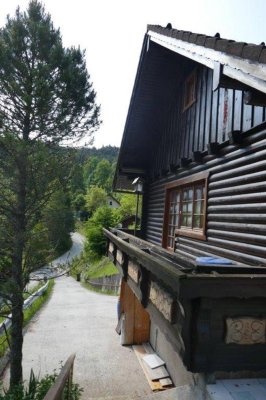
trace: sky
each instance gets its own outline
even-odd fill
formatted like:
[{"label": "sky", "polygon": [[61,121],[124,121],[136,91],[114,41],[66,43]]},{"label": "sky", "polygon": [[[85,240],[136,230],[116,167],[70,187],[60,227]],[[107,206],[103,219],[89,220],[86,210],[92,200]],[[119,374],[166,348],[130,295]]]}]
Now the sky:
[{"label": "sky", "polygon": [[[101,106],[101,117],[103,123],[95,135],[94,146],[98,147],[109,145],[120,145],[135,77],[144,35],[148,24],[166,26],[169,21],[174,28],[203,34],[212,35],[218,32],[224,38],[258,44],[266,41],[266,0],[130,0],[42,0],[45,10],[51,14],[52,20],[56,28],[60,28],[63,40],[64,46],[79,46],[86,51],[87,66],[94,88],[97,93],[97,101]],[[0,26],[4,26],[7,14],[13,15],[18,4],[23,11],[27,8],[28,0],[0,0]]]}]

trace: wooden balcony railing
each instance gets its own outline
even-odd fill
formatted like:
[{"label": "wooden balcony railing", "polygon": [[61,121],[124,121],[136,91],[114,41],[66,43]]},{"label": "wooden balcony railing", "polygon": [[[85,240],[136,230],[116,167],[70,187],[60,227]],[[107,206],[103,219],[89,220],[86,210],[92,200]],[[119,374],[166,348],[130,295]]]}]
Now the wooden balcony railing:
[{"label": "wooden balcony railing", "polygon": [[[237,263],[229,267],[222,265],[206,267],[197,264],[196,258],[182,251],[170,252],[154,244],[117,230],[103,230],[107,240],[107,249],[108,255],[118,268],[126,284],[148,313],[154,325],[164,333],[175,351],[179,353],[188,369],[193,372],[234,371],[245,370],[265,370],[266,348],[266,336],[265,332],[266,318],[266,278],[265,267],[255,266],[249,266]],[[261,328],[261,336],[256,332],[257,326]],[[244,328],[238,332],[238,322]]]},{"label": "wooden balcony railing", "polygon": [[[71,390],[73,375],[73,368],[74,364],[75,354],[72,354],[68,359],[62,369],[54,384],[49,390],[44,398],[44,400],[72,400],[71,394]],[[65,389],[66,389],[66,397],[64,397],[63,398]]]}]

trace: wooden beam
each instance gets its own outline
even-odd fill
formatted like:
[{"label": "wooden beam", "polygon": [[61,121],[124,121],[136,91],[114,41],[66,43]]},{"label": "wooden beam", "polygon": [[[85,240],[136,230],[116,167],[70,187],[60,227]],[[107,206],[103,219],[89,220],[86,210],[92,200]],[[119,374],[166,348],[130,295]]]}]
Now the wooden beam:
[{"label": "wooden beam", "polygon": [[220,62],[214,62],[213,75],[213,91],[218,90],[216,89],[222,88],[238,90],[246,90],[250,87],[245,84],[244,84],[240,81],[231,78],[227,76],[223,73],[224,67]]},{"label": "wooden beam", "polygon": [[144,268],[141,265],[140,267],[140,279],[139,284],[141,292],[141,305],[142,303],[143,307],[146,307],[148,302],[149,296],[149,290],[150,278],[149,280],[150,275],[149,271],[148,271]]},{"label": "wooden beam", "polygon": [[243,58],[232,55],[202,46],[171,37],[167,37],[151,30],[148,33],[152,41],[178,54],[208,67],[209,68],[214,69],[215,65],[217,62],[223,65],[223,75],[233,79],[264,93],[266,93],[266,82],[265,78],[266,74],[266,65],[258,62],[251,62]]},{"label": "wooden beam", "polygon": [[128,174],[145,176],[145,170],[131,167],[122,167],[119,169],[119,173],[122,175],[126,175]]},{"label": "wooden beam", "polygon": [[243,136],[241,131],[239,130],[235,130],[237,131],[232,131],[228,133],[229,143],[232,144],[242,144],[243,142]]},{"label": "wooden beam", "polygon": [[181,160],[181,167],[184,168],[188,166],[191,161],[190,159],[186,158],[181,158],[180,162]]},{"label": "wooden beam", "polygon": [[152,272],[153,276],[160,280],[163,280],[165,285],[168,287],[171,292],[177,293],[179,285],[178,282],[181,277],[185,277],[185,274],[179,270],[174,266],[170,263],[156,256],[146,253],[135,246],[122,240],[109,231],[105,229],[103,229],[105,236],[110,239],[112,243],[134,260],[137,260],[139,264],[140,264],[149,271]]},{"label": "wooden beam", "polygon": [[217,90],[220,86],[222,73],[223,69],[223,65],[219,62],[214,62],[213,75],[213,91]]},{"label": "wooden beam", "polygon": [[203,153],[200,151],[194,151],[193,154],[193,161],[198,163],[202,163],[203,161]]},{"label": "wooden beam", "polygon": [[175,172],[181,167],[177,164],[170,164],[170,172],[176,173]]},{"label": "wooden beam", "polygon": [[167,168],[163,168],[161,172],[162,177],[163,176],[165,176],[169,173],[169,169]]},{"label": "wooden beam", "polygon": [[208,152],[211,155],[219,155],[220,151],[220,144],[217,142],[211,142],[207,144]]},{"label": "wooden beam", "polygon": [[249,90],[244,92],[244,103],[248,105],[258,106],[265,107],[266,105],[266,94],[262,93],[258,91],[253,91]]}]

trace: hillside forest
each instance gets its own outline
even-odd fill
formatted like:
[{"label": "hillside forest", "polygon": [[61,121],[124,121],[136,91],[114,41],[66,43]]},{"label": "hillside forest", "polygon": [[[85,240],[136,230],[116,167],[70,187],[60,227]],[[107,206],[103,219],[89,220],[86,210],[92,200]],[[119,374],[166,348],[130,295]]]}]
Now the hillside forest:
[{"label": "hillside forest", "polygon": [[106,247],[106,240],[103,234],[103,228],[109,228],[121,226],[122,221],[131,216],[134,216],[136,211],[136,198],[134,194],[125,194],[112,192],[112,183],[115,171],[118,152],[118,148],[110,146],[106,146],[99,149],[80,149],[76,151],[76,162],[71,171],[70,187],[72,210],[75,221],[76,229],[80,231],[86,238],[85,246],[82,256],[73,261],[72,270],[73,276],[77,273],[83,273],[84,277],[90,277],[90,266],[98,277],[102,273],[97,270],[97,266],[108,266],[103,271],[104,274],[111,274],[117,272],[109,262],[103,260]]}]

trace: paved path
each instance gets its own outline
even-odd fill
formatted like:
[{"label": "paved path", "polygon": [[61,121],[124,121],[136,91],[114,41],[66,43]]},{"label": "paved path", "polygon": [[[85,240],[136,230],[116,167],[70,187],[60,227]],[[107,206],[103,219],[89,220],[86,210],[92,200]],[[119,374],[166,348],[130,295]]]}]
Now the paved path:
[{"label": "paved path", "polygon": [[[40,372],[41,376],[52,371],[73,352],[77,352],[74,370],[74,378],[84,389],[82,399],[86,400],[110,396],[126,396],[143,398],[144,395],[152,393],[134,353],[130,347],[124,347],[120,345],[120,337],[115,333],[116,317],[116,308],[117,298],[92,292],[84,288],[70,276],[57,279],[52,297],[30,324],[24,339],[23,358],[24,378],[28,379],[31,367],[36,373]],[[5,380],[9,379],[6,373]]]},{"label": "paved path", "polygon": [[57,276],[63,273],[64,269],[73,258],[77,256],[82,252],[84,245],[85,237],[77,232],[73,232],[75,233],[71,233],[72,245],[69,251],[68,251],[61,256],[54,260],[49,264],[41,268],[34,272],[30,276],[30,282],[28,286],[28,289],[33,287],[39,280],[44,278],[45,276],[50,277]]}]

